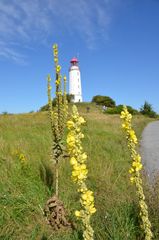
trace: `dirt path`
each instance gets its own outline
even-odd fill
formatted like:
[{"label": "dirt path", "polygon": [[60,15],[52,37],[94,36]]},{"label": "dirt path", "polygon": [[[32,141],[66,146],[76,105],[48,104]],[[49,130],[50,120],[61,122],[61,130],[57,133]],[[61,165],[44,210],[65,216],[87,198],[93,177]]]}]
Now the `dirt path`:
[{"label": "dirt path", "polygon": [[141,148],[140,150],[142,158],[142,161],[145,167],[145,169],[150,179],[152,179],[155,173],[158,172],[159,172],[159,121],[155,121],[148,124],[145,128],[142,134],[141,144]]}]

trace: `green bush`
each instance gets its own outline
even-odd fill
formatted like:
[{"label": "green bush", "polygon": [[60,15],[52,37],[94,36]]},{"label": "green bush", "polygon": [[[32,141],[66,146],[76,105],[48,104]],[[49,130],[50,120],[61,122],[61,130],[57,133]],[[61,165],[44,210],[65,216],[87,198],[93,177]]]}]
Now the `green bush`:
[{"label": "green bush", "polygon": [[[123,109],[123,105],[119,105],[113,108],[108,108],[105,112],[105,113],[114,114],[120,114]],[[129,113],[134,114],[138,114],[138,111],[137,110],[132,108],[131,106],[127,106],[127,108],[129,112]]]},{"label": "green bush", "polygon": [[95,95],[92,99],[92,102],[94,102],[98,105],[102,105],[108,107],[115,107],[116,105],[115,101],[111,98],[107,96],[96,95],[96,97]]},{"label": "green bush", "polygon": [[143,113],[141,114],[146,115],[152,118],[156,118],[157,116],[156,112],[154,111],[152,106],[153,105],[149,104],[146,100],[144,104],[140,109],[140,113]]}]

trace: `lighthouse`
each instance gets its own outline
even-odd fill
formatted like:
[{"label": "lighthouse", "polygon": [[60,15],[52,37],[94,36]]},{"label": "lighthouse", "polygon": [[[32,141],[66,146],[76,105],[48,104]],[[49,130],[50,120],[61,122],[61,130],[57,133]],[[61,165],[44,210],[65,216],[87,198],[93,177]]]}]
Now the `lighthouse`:
[{"label": "lighthouse", "polygon": [[69,71],[69,94],[73,96],[72,98],[72,102],[82,102],[82,94],[81,81],[80,70],[78,64],[78,59],[74,57],[74,58],[71,59],[70,63],[71,65]]}]

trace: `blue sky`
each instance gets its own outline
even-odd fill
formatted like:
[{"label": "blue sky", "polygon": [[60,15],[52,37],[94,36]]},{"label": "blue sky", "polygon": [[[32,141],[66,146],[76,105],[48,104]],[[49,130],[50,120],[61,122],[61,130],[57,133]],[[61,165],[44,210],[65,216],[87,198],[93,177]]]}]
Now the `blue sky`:
[{"label": "blue sky", "polygon": [[117,104],[127,104],[139,109],[144,102],[146,100],[153,105],[155,111],[159,112],[159,17],[159,0],[77,0],[79,1],[65,0],[0,0],[0,112],[6,111],[11,113],[28,112],[32,110],[36,111],[47,102],[47,84],[46,77],[49,72],[54,80],[52,48],[52,43],[58,43],[59,47],[59,59],[62,66],[62,73],[68,75],[69,61],[74,56],[78,56],[80,63],[84,101],[91,101],[92,97],[97,94],[110,96],[115,100]]}]

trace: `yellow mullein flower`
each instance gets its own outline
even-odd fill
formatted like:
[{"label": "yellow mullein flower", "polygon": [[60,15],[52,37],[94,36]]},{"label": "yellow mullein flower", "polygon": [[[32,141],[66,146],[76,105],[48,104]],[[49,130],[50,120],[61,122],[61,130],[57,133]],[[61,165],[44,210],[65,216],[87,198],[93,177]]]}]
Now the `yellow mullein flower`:
[{"label": "yellow mullein flower", "polygon": [[80,125],[81,124],[85,123],[85,121],[83,117],[79,117],[78,122],[79,120]]},{"label": "yellow mullein flower", "polygon": [[143,191],[142,180],[140,173],[141,168],[142,169],[141,157],[138,152],[137,154],[136,147],[136,146],[138,142],[135,132],[132,128],[132,126],[131,122],[132,116],[128,111],[126,105],[125,107],[124,105],[123,110],[121,113],[121,119],[123,120],[122,127],[125,132],[126,132],[126,138],[128,142],[128,147],[130,151],[132,160],[131,168],[130,168],[129,172],[131,175],[130,179],[131,183],[135,184],[137,190],[137,194],[139,199],[140,212],[140,216],[142,220],[142,227],[144,231],[145,235],[145,240],[151,240],[153,236],[151,229],[151,224],[149,220],[147,206],[145,200],[145,196]]},{"label": "yellow mullein flower", "polygon": [[68,146],[69,144],[69,149],[73,146],[75,145],[75,138],[73,134],[68,134],[67,141]]},{"label": "yellow mullein flower", "polygon": [[61,67],[62,66],[58,65],[56,67],[56,72],[59,73],[61,69]]},{"label": "yellow mullein flower", "polygon": [[86,164],[82,164],[81,167],[81,169],[84,169],[82,170],[86,169]]},{"label": "yellow mullein flower", "polygon": [[142,164],[138,162],[134,161],[132,164],[132,168],[133,166],[137,172],[138,171],[142,169]]},{"label": "yellow mullein flower", "polygon": [[130,130],[129,132],[131,141],[133,141],[136,145],[137,143],[137,138],[135,134],[134,130]]},{"label": "yellow mullein flower", "polygon": [[77,211],[75,211],[75,216],[78,217],[80,217],[81,216],[80,211],[75,210]]},{"label": "yellow mullein flower", "polygon": [[128,170],[130,171],[129,172],[130,174],[134,172],[134,169],[132,168]]},{"label": "yellow mullein flower", "polygon": [[133,183],[134,183],[135,178],[134,177],[130,177],[130,182]]},{"label": "yellow mullein flower", "polygon": [[73,165],[77,164],[77,161],[75,157],[72,157],[70,160],[71,165]]},{"label": "yellow mullein flower", "polygon": [[69,130],[74,127],[74,122],[72,121],[67,121],[67,127]]},{"label": "yellow mullein flower", "polygon": [[57,44],[54,44],[53,47],[53,49],[57,49]]},{"label": "yellow mullein flower", "polygon": [[54,57],[54,62],[57,63],[58,62],[58,58],[56,57]]},{"label": "yellow mullein flower", "polygon": [[55,82],[56,85],[59,85],[60,83],[59,79],[58,81],[57,79]]},{"label": "yellow mullein flower", "polygon": [[94,232],[90,224],[90,216],[96,212],[96,210],[94,206],[94,199],[93,192],[87,189],[87,187],[85,181],[87,177],[88,171],[87,167],[85,163],[87,159],[87,154],[83,151],[81,139],[83,139],[84,135],[81,131],[81,125],[85,123],[85,121],[83,117],[79,116],[76,106],[73,106],[73,111],[72,118],[67,123],[67,125],[69,132],[67,136],[67,144],[68,152],[70,155],[70,162],[72,166],[72,179],[78,186],[78,192],[82,194],[81,195],[80,201],[82,208],[83,209],[79,211],[75,211],[75,215],[77,218],[81,218],[84,227],[83,236],[84,240],[93,240],[93,232]]},{"label": "yellow mullein flower", "polygon": [[53,88],[50,86],[49,85],[48,90],[51,90]]},{"label": "yellow mullein flower", "polygon": [[63,98],[63,108],[64,118],[64,122],[68,121],[67,120],[68,112],[68,102],[67,98],[66,85],[66,81],[67,83],[66,79],[67,81],[66,76],[64,76],[63,81],[64,79],[64,83]]}]

